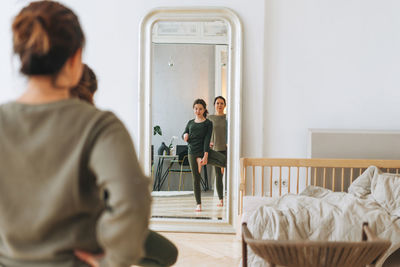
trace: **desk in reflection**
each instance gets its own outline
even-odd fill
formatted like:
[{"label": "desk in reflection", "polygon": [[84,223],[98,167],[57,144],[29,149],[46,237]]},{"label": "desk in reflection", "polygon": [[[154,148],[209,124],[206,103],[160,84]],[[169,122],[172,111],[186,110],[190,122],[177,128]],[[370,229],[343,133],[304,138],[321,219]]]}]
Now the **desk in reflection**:
[{"label": "desk in reflection", "polygon": [[[155,164],[157,161],[157,165],[155,169],[154,178],[153,191],[160,191],[164,183],[168,176],[170,170],[174,162],[174,161],[178,159],[178,155],[156,155],[155,158]],[[168,164],[166,169],[164,171],[164,163],[167,162]]]},{"label": "desk in reflection", "polygon": [[[169,174],[169,172],[173,164],[177,164],[179,156],[177,155],[155,155],[154,165],[156,163],[154,175],[153,191],[161,191],[163,185],[167,179]],[[204,191],[206,191],[210,190],[208,179],[208,178],[207,165],[203,166],[204,175],[202,175],[201,185],[202,185]]]}]

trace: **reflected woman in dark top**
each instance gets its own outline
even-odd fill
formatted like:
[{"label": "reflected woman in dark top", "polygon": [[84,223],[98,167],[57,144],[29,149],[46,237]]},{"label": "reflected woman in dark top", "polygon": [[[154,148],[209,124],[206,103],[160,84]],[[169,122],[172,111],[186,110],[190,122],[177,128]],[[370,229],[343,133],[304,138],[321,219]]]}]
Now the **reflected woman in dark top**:
[{"label": "reflected woman in dark top", "polygon": [[204,99],[196,99],[193,104],[193,110],[195,117],[187,123],[183,136],[184,141],[188,143],[188,158],[192,173],[193,181],[193,188],[197,205],[195,211],[198,212],[202,211],[201,200],[201,190],[200,186],[201,176],[201,166],[209,164],[223,168],[226,167],[226,156],[222,154],[210,149],[210,142],[213,126],[211,121],[206,118],[208,113]]}]

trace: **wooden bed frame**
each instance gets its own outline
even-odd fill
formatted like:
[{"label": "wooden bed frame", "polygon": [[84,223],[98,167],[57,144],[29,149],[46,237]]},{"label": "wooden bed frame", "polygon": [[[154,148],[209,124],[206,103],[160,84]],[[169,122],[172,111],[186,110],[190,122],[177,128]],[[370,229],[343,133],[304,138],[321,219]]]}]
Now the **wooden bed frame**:
[{"label": "wooden bed frame", "polygon": [[[241,166],[241,180],[239,190],[239,221],[243,213],[243,200],[244,196],[280,196],[284,193],[293,193],[298,194],[301,189],[308,185],[316,185],[336,191],[346,192],[350,184],[366,169],[372,165],[377,167],[386,172],[399,174],[400,170],[400,160],[379,160],[357,159],[299,159],[277,158],[241,158],[240,162]],[[243,236],[243,252],[247,246]],[[251,188],[250,193],[245,189]],[[265,243],[264,241],[258,240],[259,243]],[[396,251],[390,255],[397,253]],[[388,258],[382,260],[386,261]]]},{"label": "wooden bed frame", "polygon": [[[239,215],[243,214],[243,197],[248,195],[253,196],[281,196],[284,188],[289,193],[293,193],[298,194],[300,190],[300,184],[304,187],[308,185],[316,185],[336,191],[346,192],[349,185],[355,179],[366,169],[372,165],[384,170],[385,172],[400,173],[400,160],[380,160],[358,159],[318,159],[262,158],[241,158],[240,162],[241,166],[241,180],[239,188]],[[246,187],[251,187],[251,191],[247,192]],[[277,189],[277,193],[272,189]],[[251,180],[251,184],[247,185]]]}]

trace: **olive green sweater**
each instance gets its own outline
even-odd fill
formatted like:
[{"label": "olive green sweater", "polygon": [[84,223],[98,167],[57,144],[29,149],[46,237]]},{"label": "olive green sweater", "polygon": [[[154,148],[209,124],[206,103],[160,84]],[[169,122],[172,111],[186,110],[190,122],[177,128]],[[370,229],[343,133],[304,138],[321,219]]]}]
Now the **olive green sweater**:
[{"label": "olive green sweater", "polygon": [[86,266],[75,257],[73,251],[77,249],[93,252],[105,251],[105,259],[101,265],[116,267],[129,266],[139,260],[143,255],[143,243],[147,234],[150,209],[149,179],[145,177],[139,166],[131,138],[124,126],[114,114],[99,110],[75,98],[45,104],[33,105],[11,102],[0,106],[0,266],[21,267],[37,266],[44,267],[65,267]]},{"label": "olive green sweater", "polygon": [[188,133],[189,134],[188,145],[188,154],[199,155],[203,156],[204,152],[209,152],[210,146],[209,148],[212,131],[213,126],[211,121],[207,119],[203,122],[197,124],[193,119],[188,122],[186,126],[183,134]]}]

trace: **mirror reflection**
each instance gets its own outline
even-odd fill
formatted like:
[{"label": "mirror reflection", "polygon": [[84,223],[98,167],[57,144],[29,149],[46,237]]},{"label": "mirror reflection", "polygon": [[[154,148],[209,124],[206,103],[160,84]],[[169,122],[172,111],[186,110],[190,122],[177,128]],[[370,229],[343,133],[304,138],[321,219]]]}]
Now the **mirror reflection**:
[{"label": "mirror reflection", "polygon": [[227,93],[227,77],[228,55],[227,26],[222,20],[211,22],[158,22],[153,26],[152,45],[152,85],[151,108],[153,132],[151,143],[151,172],[153,180],[153,218],[185,218],[215,220],[227,220],[227,180],[229,176],[226,170],[227,126],[229,116],[226,115]]}]

